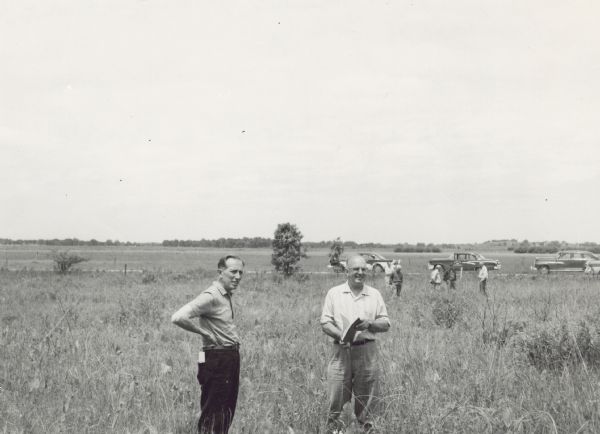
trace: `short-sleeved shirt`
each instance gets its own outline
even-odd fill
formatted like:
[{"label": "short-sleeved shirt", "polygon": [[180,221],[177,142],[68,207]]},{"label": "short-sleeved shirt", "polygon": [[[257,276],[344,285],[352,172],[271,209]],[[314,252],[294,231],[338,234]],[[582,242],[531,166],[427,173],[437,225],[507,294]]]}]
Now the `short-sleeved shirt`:
[{"label": "short-sleeved shirt", "polygon": [[[380,293],[377,289],[364,285],[363,289],[358,296],[354,296],[347,282],[329,290],[326,296],[320,321],[321,325],[331,323],[338,327],[342,331],[356,319],[367,320],[373,320],[384,318],[389,322],[389,319],[384,301]],[[365,330],[357,333],[354,340],[365,340],[363,339],[376,340],[375,333]]]},{"label": "short-sleeved shirt", "polygon": [[430,279],[431,277],[431,282],[435,284],[440,284],[442,279],[439,271],[437,268],[434,268],[431,273]]},{"label": "short-sleeved shirt", "polygon": [[233,308],[231,298],[231,294],[227,292],[219,282],[215,281],[211,286],[204,291],[196,298],[181,308],[174,316],[180,315],[189,318],[198,318],[203,342],[203,347],[208,347],[216,345],[235,345],[240,343],[240,341],[233,322],[234,316]]}]

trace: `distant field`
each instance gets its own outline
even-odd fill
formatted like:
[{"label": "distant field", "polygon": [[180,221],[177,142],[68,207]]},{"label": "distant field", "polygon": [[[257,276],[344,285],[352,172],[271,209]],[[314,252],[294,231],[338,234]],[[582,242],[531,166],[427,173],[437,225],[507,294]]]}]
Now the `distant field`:
[{"label": "distant field", "polygon": [[[72,248],[67,250],[85,257],[90,260],[75,266],[79,269],[92,271],[115,270],[122,270],[126,263],[128,270],[139,270],[158,271],[162,270],[183,271],[198,269],[213,270],[219,257],[229,253],[240,255],[245,259],[248,271],[267,271],[272,269],[270,261],[272,251],[268,249],[221,249],[159,247],[88,247]],[[54,249],[48,246],[0,246],[0,267],[16,270],[26,269],[33,270],[52,270],[53,265],[50,255]],[[529,273],[535,255],[517,254],[507,251],[483,252],[484,256],[502,261],[502,274]],[[402,259],[404,273],[425,273],[428,260],[434,257],[447,256],[451,252],[437,253],[395,253],[390,250],[376,250],[390,259]],[[310,272],[327,272],[328,256],[328,249],[308,250],[308,257],[302,261],[303,270]],[[346,255],[358,252],[350,250],[343,253]]]}]

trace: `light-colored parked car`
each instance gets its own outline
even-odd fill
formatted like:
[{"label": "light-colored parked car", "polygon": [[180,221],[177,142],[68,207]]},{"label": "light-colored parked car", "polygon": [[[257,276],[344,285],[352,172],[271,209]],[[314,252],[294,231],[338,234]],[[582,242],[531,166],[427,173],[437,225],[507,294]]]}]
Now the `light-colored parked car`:
[{"label": "light-colored parked car", "polygon": [[593,261],[600,261],[600,257],[595,254],[588,251],[574,250],[566,250],[564,251],[560,251],[552,256],[548,256],[536,257],[532,269],[536,270],[542,274],[546,274],[550,272],[581,272],[585,271],[588,262]]},{"label": "light-colored parked car", "polygon": [[[381,255],[377,253],[371,252],[361,252],[357,254],[361,256],[366,260],[368,270],[377,273],[381,273],[390,274],[392,271],[392,267],[391,265],[393,261],[392,259],[388,259]],[[347,258],[341,258],[338,262],[334,264],[330,264],[328,267],[336,269],[339,271],[345,271],[347,268]]]}]

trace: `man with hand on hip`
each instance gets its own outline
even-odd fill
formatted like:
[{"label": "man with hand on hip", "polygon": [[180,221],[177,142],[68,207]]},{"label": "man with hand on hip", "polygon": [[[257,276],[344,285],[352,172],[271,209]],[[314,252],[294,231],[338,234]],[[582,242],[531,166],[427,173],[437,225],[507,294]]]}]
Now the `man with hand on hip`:
[{"label": "man with hand on hip", "polygon": [[[373,429],[373,417],[379,400],[379,366],[376,334],[388,331],[390,324],[385,304],[379,291],[364,284],[368,265],[362,256],[352,256],[347,261],[347,283],[331,288],[326,295],[320,322],[324,333],[333,338],[332,355],[327,368],[329,407],[327,426],[327,433],[339,432],[343,428],[340,417],[344,404],[350,401],[353,395],[355,400],[354,413],[366,433]],[[343,338],[350,324],[354,324],[355,333],[350,342],[344,342]]]},{"label": "man with hand on hip", "polygon": [[196,298],[179,309],[172,317],[172,322],[183,329],[201,335],[203,343],[202,350],[199,354],[197,378],[201,386],[201,414],[198,424],[198,433],[203,434],[227,434],[236,410],[239,385],[240,360],[239,351],[240,341],[233,322],[234,315],[231,297],[233,292],[238,286],[243,274],[244,263],[240,257],[228,255],[218,261],[218,278]]}]

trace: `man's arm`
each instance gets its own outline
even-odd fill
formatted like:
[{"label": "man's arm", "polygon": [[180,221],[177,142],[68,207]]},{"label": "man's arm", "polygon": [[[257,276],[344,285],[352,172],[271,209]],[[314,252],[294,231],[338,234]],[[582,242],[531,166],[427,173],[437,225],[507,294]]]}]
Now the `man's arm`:
[{"label": "man's arm", "polygon": [[390,327],[390,323],[386,308],[385,303],[380,293],[378,293],[376,297],[377,297],[377,305],[375,319],[373,320],[364,320],[355,327],[359,330],[367,330],[373,333],[387,332]]},{"label": "man's arm", "polygon": [[333,299],[329,291],[325,299],[322,311],[320,322],[323,332],[327,335],[331,337],[335,340],[341,340],[342,334],[342,330],[335,324],[333,312]]},{"label": "man's arm", "polygon": [[201,334],[201,331],[197,324],[193,319],[199,317],[208,311],[213,299],[211,295],[207,293],[202,293],[194,300],[185,305],[172,315],[171,319],[172,323],[186,330],[194,333]]},{"label": "man's arm", "polygon": [[334,324],[332,322],[328,322],[321,325],[322,329],[325,334],[331,337],[335,340],[341,340],[342,331]]},{"label": "man's arm", "polygon": [[356,326],[356,329],[360,331],[367,330],[373,333],[385,332],[389,330],[390,326],[389,321],[387,317],[383,317],[373,320],[364,320]]}]

